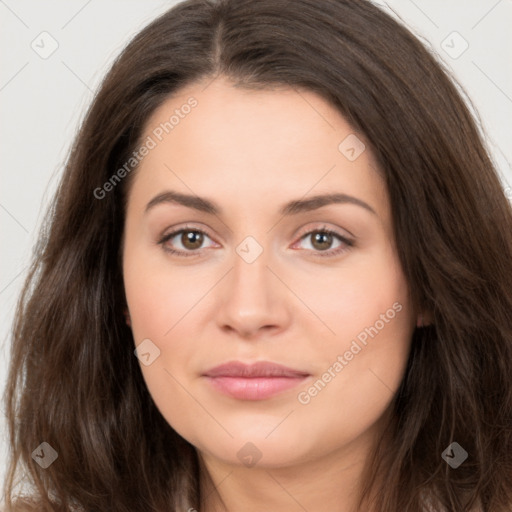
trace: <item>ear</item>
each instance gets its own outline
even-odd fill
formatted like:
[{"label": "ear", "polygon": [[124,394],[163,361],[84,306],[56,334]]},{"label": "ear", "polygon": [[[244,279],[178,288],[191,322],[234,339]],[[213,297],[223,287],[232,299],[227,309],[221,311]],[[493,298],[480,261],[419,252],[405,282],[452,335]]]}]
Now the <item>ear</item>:
[{"label": "ear", "polygon": [[125,308],[124,313],[126,323],[130,328],[131,326],[131,318],[127,308]]},{"label": "ear", "polygon": [[429,311],[422,311],[418,314],[417,319],[416,327],[420,328],[428,326],[433,325],[433,316],[431,312]]}]

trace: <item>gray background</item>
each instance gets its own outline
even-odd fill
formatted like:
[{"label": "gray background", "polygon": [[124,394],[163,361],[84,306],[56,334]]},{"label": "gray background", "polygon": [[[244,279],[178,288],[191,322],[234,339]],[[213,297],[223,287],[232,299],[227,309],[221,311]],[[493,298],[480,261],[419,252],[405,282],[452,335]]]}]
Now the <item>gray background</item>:
[{"label": "gray background", "polygon": [[[177,2],[173,1],[97,0],[48,1],[26,0],[0,0],[2,60],[0,71],[0,134],[1,142],[0,241],[0,390],[4,390],[9,354],[9,335],[15,304],[22,285],[43,213],[56,187],[69,148],[79,123],[100,81],[114,59],[132,36],[150,21]],[[512,133],[510,120],[512,116],[512,35],[509,29],[512,19],[512,0],[374,0],[383,8],[399,18],[437,54],[453,72],[475,106],[493,156],[498,166],[506,193],[512,200]],[[0,482],[3,482],[7,450],[3,403],[0,418]],[[46,55],[56,46],[52,55]]]}]

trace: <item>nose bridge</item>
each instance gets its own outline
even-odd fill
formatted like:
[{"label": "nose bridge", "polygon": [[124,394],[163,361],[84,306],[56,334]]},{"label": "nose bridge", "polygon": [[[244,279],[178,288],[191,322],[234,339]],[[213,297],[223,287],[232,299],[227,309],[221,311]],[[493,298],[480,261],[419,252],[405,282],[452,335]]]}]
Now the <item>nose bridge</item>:
[{"label": "nose bridge", "polygon": [[236,246],[232,261],[232,269],[226,277],[226,281],[223,287],[218,319],[222,327],[228,326],[246,335],[257,331],[262,327],[275,326],[282,326],[284,319],[282,313],[284,312],[281,293],[278,288],[280,284],[267,266],[271,266],[272,257],[270,250],[264,247],[264,241],[260,242],[254,237],[248,236]]},{"label": "nose bridge", "polygon": [[235,249],[235,254],[233,260],[233,270],[231,278],[232,293],[237,295],[242,299],[248,296],[254,300],[262,301],[269,293],[272,285],[269,281],[269,277],[271,273],[267,267],[271,255],[268,246],[264,247],[264,241],[259,241],[253,236],[247,236],[238,245]]}]

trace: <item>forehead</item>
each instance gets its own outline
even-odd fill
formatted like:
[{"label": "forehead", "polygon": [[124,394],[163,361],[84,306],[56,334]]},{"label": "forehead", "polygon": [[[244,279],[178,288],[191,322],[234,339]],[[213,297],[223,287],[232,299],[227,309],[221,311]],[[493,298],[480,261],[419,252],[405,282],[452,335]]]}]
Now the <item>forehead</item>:
[{"label": "forehead", "polygon": [[[203,153],[207,151],[214,153],[217,160],[222,159],[228,161],[241,155],[241,147],[246,153],[246,160],[271,163],[269,158],[285,156],[288,160],[297,162],[302,158],[314,157],[318,160],[319,153],[324,153],[326,158],[337,156],[340,139],[354,132],[337,110],[314,92],[287,87],[259,90],[236,87],[226,79],[220,78],[210,83],[198,83],[190,85],[165,101],[152,115],[145,126],[145,134],[149,135],[160,129],[169,132],[161,134],[165,146],[177,151],[185,148],[191,156],[193,147],[201,147]],[[196,103],[195,108],[185,108],[192,97]]]},{"label": "forehead", "polygon": [[[207,197],[222,197],[231,202],[238,202],[240,207],[250,204],[252,208],[264,208],[270,204],[282,203],[283,196],[289,199],[329,192],[338,192],[358,196],[370,203],[385,217],[387,206],[387,197],[384,184],[368,146],[361,152],[364,138],[353,129],[335,108],[318,95],[310,91],[288,88],[254,90],[238,88],[223,78],[212,82],[192,84],[166,100],[151,116],[144,127],[143,139],[151,138],[155,145],[142,160],[136,173],[134,188],[147,198],[168,188]],[[353,159],[354,153],[347,153],[347,149],[355,149],[357,158]]]}]

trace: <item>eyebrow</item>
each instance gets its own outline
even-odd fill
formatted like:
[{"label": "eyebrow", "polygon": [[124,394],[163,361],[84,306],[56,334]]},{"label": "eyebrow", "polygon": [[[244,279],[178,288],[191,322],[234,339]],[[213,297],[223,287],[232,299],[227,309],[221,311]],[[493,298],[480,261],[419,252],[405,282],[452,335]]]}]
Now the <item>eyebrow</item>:
[{"label": "eyebrow", "polygon": [[[306,199],[293,200],[282,206],[279,212],[282,216],[288,216],[315,210],[331,204],[351,204],[359,206],[376,215],[375,210],[365,202],[360,199],[346,194],[338,193],[323,194],[316,195]],[[216,216],[222,214],[222,209],[211,200],[194,195],[185,194],[174,191],[166,191],[159,194],[149,201],[145,209],[145,213],[160,204],[170,203],[183,205],[183,206]]]}]

